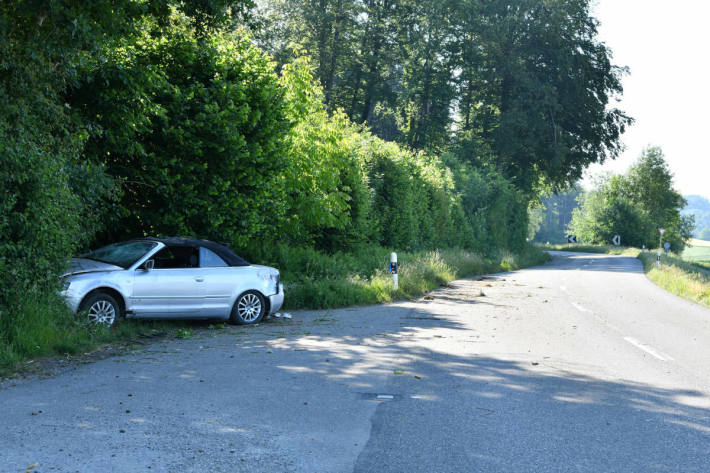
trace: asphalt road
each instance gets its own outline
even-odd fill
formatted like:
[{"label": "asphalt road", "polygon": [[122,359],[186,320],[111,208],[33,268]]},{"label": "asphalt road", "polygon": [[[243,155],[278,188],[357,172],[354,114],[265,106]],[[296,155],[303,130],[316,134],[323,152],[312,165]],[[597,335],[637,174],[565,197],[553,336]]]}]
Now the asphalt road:
[{"label": "asphalt road", "polygon": [[649,282],[635,259],[600,255],[555,253],[554,261],[541,267],[479,279],[458,281],[418,301],[324,312],[295,312],[292,320],[274,320],[257,327],[199,331],[192,339],[157,342],[103,361],[70,368],[50,378],[3,382],[0,391],[0,472],[23,472],[36,462],[35,472],[666,472],[710,472],[710,311],[666,293]]}]

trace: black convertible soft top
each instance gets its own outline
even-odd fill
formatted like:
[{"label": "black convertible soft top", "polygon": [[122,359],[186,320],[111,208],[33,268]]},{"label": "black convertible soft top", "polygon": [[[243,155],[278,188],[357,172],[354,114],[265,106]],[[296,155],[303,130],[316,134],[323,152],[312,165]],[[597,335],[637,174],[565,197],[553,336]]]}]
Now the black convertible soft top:
[{"label": "black convertible soft top", "polygon": [[236,254],[225,245],[206,240],[201,240],[176,237],[164,237],[160,238],[152,237],[148,237],[141,240],[155,241],[160,242],[168,246],[177,246],[204,247],[212,251],[219,256],[230,266],[248,266],[251,264]]}]

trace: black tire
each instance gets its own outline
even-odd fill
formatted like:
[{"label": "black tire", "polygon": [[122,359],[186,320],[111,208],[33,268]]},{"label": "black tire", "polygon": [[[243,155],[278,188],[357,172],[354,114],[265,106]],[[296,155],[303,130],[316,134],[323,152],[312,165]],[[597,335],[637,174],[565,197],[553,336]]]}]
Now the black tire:
[{"label": "black tire", "polygon": [[90,323],[102,324],[109,328],[115,326],[123,315],[122,307],[115,297],[108,293],[99,291],[88,296],[81,304],[80,311],[86,312]]},{"label": "black tire", "polygon": [[233,307],[229,320],[231,324],[248,325],[258,324],[264,317],[266,310],[266,303],[263,295],[257,291],[250,290],[245,292],[238,296]]}]

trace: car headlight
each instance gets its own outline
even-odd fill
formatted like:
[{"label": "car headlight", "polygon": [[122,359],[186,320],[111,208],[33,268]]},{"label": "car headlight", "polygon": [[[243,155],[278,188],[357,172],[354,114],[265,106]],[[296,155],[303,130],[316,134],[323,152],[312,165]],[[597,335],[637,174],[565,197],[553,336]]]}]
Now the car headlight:
[{"label": "car headlight", "polygon": [[277,272],[266,271],[262,271],[258,273],[258,276],[262,279],[269,281],[274,282],[278,285],[280,281],[280,274]]},{"label": "car headlight", "polygon": [[67,280],[64,280],[62,284],[62,288],[61,290],[62,292],[66,292],[69,288],[71,284],[71,282]]}]

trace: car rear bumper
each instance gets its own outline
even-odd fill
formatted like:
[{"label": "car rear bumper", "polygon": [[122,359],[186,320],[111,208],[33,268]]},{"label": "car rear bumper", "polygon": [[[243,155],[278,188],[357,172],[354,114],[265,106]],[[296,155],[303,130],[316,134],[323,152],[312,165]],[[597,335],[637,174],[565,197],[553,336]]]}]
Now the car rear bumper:
[{"label": "car rear bumper", "polygon": [[278,293],[273,295],[269,296],[269,315],[274,313],[281,309],[283,305],[284,299],[284,291],[283,284],[279,284],[279,289]]}]

